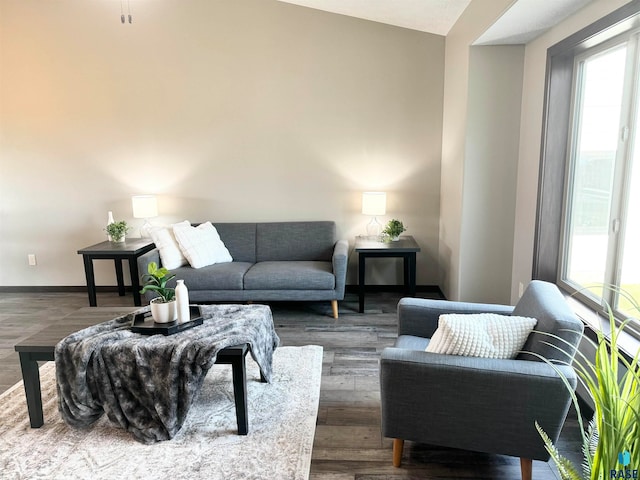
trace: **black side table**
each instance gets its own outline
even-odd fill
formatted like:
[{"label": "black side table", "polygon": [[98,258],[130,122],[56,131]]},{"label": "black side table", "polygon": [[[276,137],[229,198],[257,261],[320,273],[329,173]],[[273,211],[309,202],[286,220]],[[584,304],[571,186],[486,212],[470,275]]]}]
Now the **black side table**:
[{"label": "black side table", "polygon": [[404,285],[408,290],[409,296],[415,296],[416,288],[416,253],[420,251],[420,247],[412,236],[401,236],[398,241],[386,242],[381,242],[370,240],[365,237],[356,237],[355,250],[359,255],[358,267],[359,279],[359,284],[358,288],[359,296],[359,312],[364,314],[365,276],[365,262],[366,258],[393,257],[403,258],[404,264]]},{"label": "black side table", "polygon": [[148,239],[142,239],[134,238],[121,243],[106,241],[78,250],[77,254],[82,254],[83,258],[88,292],[90,306],[94,307],[97,306],[96,292],[93,263],[93,259],[110,259],[114,260],[119,293],[120,297],[125,295],[125,289],[123,277],[123,273],[122,260],[128,260],[135,306],[141,306],[140,286],[137,262],[137,258],[155,248],[155,244]]}]

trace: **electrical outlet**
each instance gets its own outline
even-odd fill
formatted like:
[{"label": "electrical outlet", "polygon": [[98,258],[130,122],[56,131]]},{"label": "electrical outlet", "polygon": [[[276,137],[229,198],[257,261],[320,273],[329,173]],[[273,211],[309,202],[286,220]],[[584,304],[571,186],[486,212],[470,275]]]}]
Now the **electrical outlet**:
[{"label": "electrical outlet", "polygon": [[28,264],[31,266],[35,266],[37,265],[36,256],[35,254],[28,254]]},{"label": "electrical outlet", "polygon": [[523,297],[522,296],[524,292],[524,286],[522,282],[519,282],[519,297]]}]

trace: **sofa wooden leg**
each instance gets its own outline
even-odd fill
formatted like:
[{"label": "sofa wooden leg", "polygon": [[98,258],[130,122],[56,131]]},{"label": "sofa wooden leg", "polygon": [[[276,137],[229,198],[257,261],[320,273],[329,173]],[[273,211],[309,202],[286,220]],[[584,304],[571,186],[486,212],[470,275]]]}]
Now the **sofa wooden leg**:
[{"label": "sofa wooden leg", "polygon": [[521,476],[522,480],[532,480],[532,459],[520,458],[521,472]]},{"label": "sofa wooden leg", "polygon": [[337,300],[331,300],[331,304],[333,313],[333,317],[334,319],[338,319],[338,304]]},{"label": "sofa wooden leg", "polygon": [[393,439],[393,467],[400,467],[401,465],[402,456],[404,443],[404,439]]}]

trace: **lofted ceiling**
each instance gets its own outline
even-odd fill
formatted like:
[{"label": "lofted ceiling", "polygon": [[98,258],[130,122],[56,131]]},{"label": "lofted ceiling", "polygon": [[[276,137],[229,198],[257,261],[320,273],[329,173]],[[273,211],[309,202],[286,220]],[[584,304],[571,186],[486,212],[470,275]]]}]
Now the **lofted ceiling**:
[{"label": "lofted ceiling", "polygon": [[279,0],[285,2],[307,7],[378,22],[440,35],[446,35],[451,27],[469,4],[471,0]]},{"label": "lofted ceiling", "polygon": [[[278,0],[288,3],[401,27],[441,35],[446,35],[471,1],[483,1],[481,0]],[[514,0],[510,7],[504,13],[477,41],[478,45],[503,44],[522,44],[534,39],[542,33],[592,1],[593,0]]]}]

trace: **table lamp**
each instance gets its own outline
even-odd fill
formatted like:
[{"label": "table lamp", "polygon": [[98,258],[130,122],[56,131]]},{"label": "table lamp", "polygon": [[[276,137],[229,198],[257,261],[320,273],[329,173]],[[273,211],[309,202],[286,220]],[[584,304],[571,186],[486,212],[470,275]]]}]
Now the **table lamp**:
[{"label": "table lamp", "polygon": [[376,217],[379,215],[384,215],[386,212],[386,192],[363,192],[362,197],[362,214],[372,216],[372,220],[367,226],[367,236],[379,236],[382,231],[382,226],[378,221]]},{"label": "table lamp", "polygon": [[149,237],[150,235],[149,231],[152,226],[149,221],[149,218],[158,217],[157,200],[154,195],[136,195],[132,197],[132,206],[134,218],[143,218],[146,220],[140,230],[141,237]]}]

